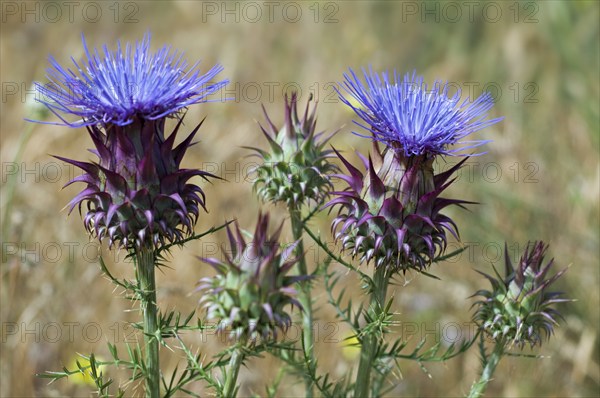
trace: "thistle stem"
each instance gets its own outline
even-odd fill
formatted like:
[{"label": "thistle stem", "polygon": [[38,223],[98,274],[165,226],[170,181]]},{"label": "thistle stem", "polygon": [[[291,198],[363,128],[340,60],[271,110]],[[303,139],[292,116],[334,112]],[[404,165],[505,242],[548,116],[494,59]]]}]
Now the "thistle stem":
[{"label": "thistle stem", "polygon": [[[313,320],[312,303],[310,281],[301,282],[300,289],[298,296],[299,301],[303,307],[302,317],[303,331],[302,335],[303,341],[303,349],[304,355],[308,368],[312,369],[314,366]],[[304,250],[302,238],[303,232],[303,224],[300,210],[296,209],[290,208],[290,212],[292,231],[294,240],[299,242],[296,248],[296,252],[300,257],[297,265],[298,275],[308,275],[307,265],[304,256]],[[305,395],[308,398],[313,397],[313,380],[306,376],[305,381],[306,386]]]},{"label": "thistle stem", "polygon": [[486,389],[487,385],[492,379],[495,370],[503,355],[504,355],[505,345],[504,341],[499,341],[501,342],[497,342],[493,352],[485,361],[485,365],[483,369],[479,380],[472,385],[468,398],[477,398],[482,396]]},{"label": "thistle stem", "polygon": [[[364,336],[361,348],[360,359],[354,394],[354,398],[360,398],[369,397],[370,377],[374,359],[374,355],[377,350],[378,341],[381,336],[373,332]],[[385,301],[389,279],[386,273],[386,269],[383,265],[376,268],[373,279],[374,286],[371,295],[371,301],[369,310],[371,318],[379,318],[379,312],[385,308]]]},{"label": "thistle stem", "polygon": [[246,343],[246,338],[242,337],[234,349],[230,359],[229,366],[229,370],[226,375],[223,398],[234,398],[237,394],[236,390],[238,377],[240,368],[245,356],[243,350]]},{"label": "thistle stem", "polygon": [[141,249],[135,253],[137,260],[137,274],[141,290],[141,306],[143,314],[143,326],[145,347],[146,375],[146,397],[151,398],[159,398],[160,394],[159,348],[156,335],[158,330],[155,278],[155,259],[154,252],[149,249]]}]

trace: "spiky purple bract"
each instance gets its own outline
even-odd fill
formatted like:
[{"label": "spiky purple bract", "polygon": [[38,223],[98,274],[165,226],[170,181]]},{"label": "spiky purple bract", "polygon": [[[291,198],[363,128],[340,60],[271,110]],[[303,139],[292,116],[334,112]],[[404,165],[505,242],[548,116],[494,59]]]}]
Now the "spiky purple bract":
[{"label": "spiky purple bract", "polygon": [[337,240],[341,240],[344,249],[349,251],[353,257],[359,257],[361,263],[374,261],[376,267],[385,266],[392,272],[413,270],[422,271],[439,255],[445,250],[447,242],[446,230],[458,239],[458,230],[456,224],[447,216],[440,212],[449,205],[462,205],[472,202],[442,198],[438,196],[453,182],[449,178],[462,165],[464,160],[445,172],[435,175],[433,171],[432,160],[424,157],[405,157],[389,149],[382,154],[375,142],[372,157],[366,158],[361,156],[365,169],[364,174],[338,153],[340,159],[349,173],[336,175],[348,184],[347,190],[332,193],[335,197],[326,206],[339,206],[339,211],[332,224],[332,229]]},{"label": "spiky purple bract", "polygon": [[549,278],[548,273],[554,262],[553,258],[544,266],[544,257],[548,247],[541,241],[528,244],[516,269],[512,263],[506,246],[505,249],[505,277],[501,277],[494,267],[495,276],[491,276],[482,272],[478,271],[490,281],[493,290],[480,290],[473,295],[483,297],[474,304],[477,308],[473,318],[482,330],[496,340],[502,340],[522,348],[527,342],[531,347],[542,343],[542,336],[548,338],[552,335],[554,326],[558,325],[558,319],[563,317],[553,306],[558,303],[572,301],[561,297],[564,293],[548,291],[549,286],[555,282],[567,269],[561,271]]},{"label": "spiky purple bract", "polygon": [[[464,150],[479,147],[490,140],[463,140],[468,135],[502,120],[502,118],[486,120],[487,113],[493,106],[493,97],[486,92],[471,103],[468,98],[461,102],[461,92],[457,91],[453,96],[449,97],[448,92],[451,86],[436,80],[430,90],[421,76],[406,74],[403,79],[395,70],[391,81],[388,71],[378,75],[370,67],[368,71],[363,69],[364,84],[351,68],[344,76],[345,80],[340,86],[360,104],[356,105],[338,91],[341,101],[352,108],[363,122],[354,122],[371,133],[367,135],[355,134],[376,139],[408,157],[426,155],[455,155]],[[457,144],[459,148],[449,148]]]},{"label": "spiky purple bract", "polygon": [[180,168],[181,161],[200,125],[196,127],[188,137],[178,145],[174,146],[175,137],[182,123],[181,119],[167,139],[164,134],[164,120],[156,121],[139,120],[136,124],[125,126],[112,125],[104,131],[96,126],[89,126],[88,131],[94,142],[99,161],[95,163],[58,158],[82,169],[86,172],[67,183],[84,182],[87,187],[71,200],[69,212],[87,202],[87,209],[84,219],[84,224],[89,233],[101,240],[107,237],[111,246],[117,241],[123,247],[136,248],[158,246],[177,241],[192,233],[201,207],[205,209],[205,197],[201,188],[187,181],[196,175],[205,179],[216,176],[201,170]]}]

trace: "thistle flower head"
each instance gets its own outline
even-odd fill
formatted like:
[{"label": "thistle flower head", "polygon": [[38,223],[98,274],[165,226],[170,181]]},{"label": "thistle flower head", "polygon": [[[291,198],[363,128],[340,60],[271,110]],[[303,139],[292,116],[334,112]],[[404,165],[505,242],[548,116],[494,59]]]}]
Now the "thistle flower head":
[{"label": "thistle flower head", "polygon": [[336,240],[342,241],[343,249],[349,251],[353,257],[359,257],[361,263],[374,261],[376,267],[384,266],[390,268],[391,272],[411,269],[422,271],[446,249],[448,231],[458,240],[458,230],[454,221],[440,212],[445,208],[453,204],[461,206],[470,202],[461,200],[440,198],[440,194],[453,182],[448,178],[464,163],[465,159],[447,171],[434,175],[432,160],[422,156],[405,157],[401,154],[387,148],[382,154],[374,140],[374,149],[368,159],[359,154],[364,164],[365,172],[360,171],[338,153],[339,157],[349,173],[334,175],[349,184],[347,190],[331,193],[336,197],[327,203],[326,207],[339,206],[338,213],[331,226]]},{"label": "thistle flower head", "polygon": [[[366,137],[372,137],[406,156],[437,155],[454,155],[463,150],[478,147],[490,141],[484,140],[462,140],[472,133],[498,122],[501,118],[486,120],[487,113],[493,106],[493,99],[489,93],[485,93],[472,102],[467,98],[461,102],[461,92],[457,92],[452,96],[447,95],[451,85],[436,80],[430,90],[421,76],[406,74],[403,79],[395,70],[392,81],[387,71],[380,74],[374,73],[370,67],[368,72],[363,68],[364,84],[351,68],[344,76],[345,80],[340,86],[360,105],[355,105],[338,91],[341,101],[352,108],[363,121],[356,124],[370,132]],[[457,144],[459,148],[448,148]]]},{"label": "thistle flower head", "polygon": [[301,119],[297,111],[297,93],[292,93],[290,100],[286,96],[285,103],[285,124],[281,129],[277,129],[265,111],[267,126],[266,130],[261,124],[261,129],[269,144],[271,151],[266,151],[256,148],[249,148],[255,150],[262,163],[255,169],[257,177],[254,183],[254,188],[265,201],[280,202],[285,202],[288,206],[297,207],[311,200],[319,202],[325,197],[332,186],[329,176],[336,169],[335,165],[328,161],[332,151],[324,148],[331,136],[323,138],[323,133],[316,133],[316,107],[309,111],[310,98]]},{"label": "thistle flower head", "polygon": [[[86,126],[95,147],[92,151],[98,158],[98,162],[84,162],[58,157],[82,169],[84,173],[67,183],[83,182],[87,185],[69,204],[69,214],[77,205],[81,213],[83,203],[87,204],[84,222],[86,229],[99,239],[108,238],[111,246],[115,243],[129,249],[156,246],[178,241],[191,233],[199,215],[199,207],[205,208],[205,199],[202,189],[188,182],[192,177],[199,176],[205,179],[215,176],[201,170],[180,168],[183,157],[198,129],[199,125],[176,147],[175,139],[183,121],[183,116],[178,114],[179,122],[170,135],[165,134],[165,118],[174,115],[188,105],[205,101],[206,96],[226,83],[207,84],[222,68],[216,65],[205,75],[200,75],[195,65],[187,71],[182,56],[166,47],[155,54],[149,54],[150,35],[147,35],[141,43],[137,43],[134,51],[127,43],[124,54],[119,43],[117,52],[111,53],[105,48],[103,58],[96,49],[92,55],[83,42],[88,59],[83,67],[74,61],[78,73],[65,69],[51,58],[52,68],[48,70],[51,85],[38,85],[39,92],[48,100],[41,101],[68,126]],[[74,115],[83,119],[79,122],[68,122],[59,113]]]},{"label": "thistle flower head", "polygon": [[481,272],[491,283],[492,290],[479,290],[474,296],[483,297],[474,304],[477,308],[474,316],[474,320],[482,330],[496,340],[502,340],[523,347],[527,342],[532,346],[542,342],[542,336],[549,338],[558,319],[563,317],[553,306],[558,303],[572,301],[560,297],[564,294],[560,292],[551,292],[547,289],[567,270],[560,271],[551,277],[547,274],[554,263],[553,259],[544,266],[544,256],[548,247],[542,241],[528,244],[516,268],[512,264],[505,245],[505,276],[501,277],[495,269],[495,277]]},{"label": "thistle flower head", "polygon": [[223,252],[224,260],[216,258],[201,258],[218,272],[215,276],[201,279],[198,288],[203,294],[201,301],[207,309],[209,320],[217,320],[219,331],[228,331],[237,337],[256,338],[277,337],[277,329],[285,331],[291,324],[291,318],[288,312],[288,305],[294,305],[301,309],[300,303],[294,298],[296,291],[293,286],[298,282],[309,279],[307,275],[291,276],[287,274],[299,259],[291,256],[296,245],[296,243],[281,251],[279,241],[281,226],[273,235],[268,236],[269,215],[259,215],[258,222],[251,242],[246,242],[236,221],[233,232],[228,225],[227,230],[230,246],[230,253]]}]

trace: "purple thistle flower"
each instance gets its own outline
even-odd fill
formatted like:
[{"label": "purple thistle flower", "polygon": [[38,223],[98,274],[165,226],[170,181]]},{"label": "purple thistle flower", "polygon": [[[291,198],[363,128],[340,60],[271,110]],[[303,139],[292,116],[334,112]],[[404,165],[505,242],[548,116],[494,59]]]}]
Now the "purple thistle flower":
[{"label": "purple thistle flower", "polygon": [[510,260],[507,247],[505,247],[505,277],[500,276],[494,267],[495,276],[491,276],[482,272],[477,271],[490,281],[493,290],[480,290],[473,295],[484,298],[472,304],[478,308],[474,315],[474,320],[482,330],[496,340],[503,340],[517,345],[522,348],[527,342],[532,346],[542,342],[542,333],[547,339],[553,333],[553,329],[561,315],[554,307],[555,304],[572,301],[561,297],[564,293],[548,291],[548,287],[558,279],[567,269],[561,271],[549,278],[548,273],[554,263],[553,259],[543,267],[543,262],[548,246],[541,241],[528,244],[522,256],[516,269]]},{"label": "purple thistle flower", "polygon": [[[220,89],[227,84],[227,80],[211,83],[212,79],[223,70],[222,66],[216,65],[205,74],[200,73],[197,62],[189,68],[183,54],[171,50],[171,46],[165,46],[154,54],[150,53],[150,34],[146,34],[141,42],[137,42],[134,49],[128,42],[123,53],[120,42],[117,43],[117,52],[110,52],[106,45],[102,56],[96,48],[91,53],[82,35],[82,40],[87,60],[80,64],[72,58],[76,71],[62,67],[52,56],[49,60],[53,67],[47,69],[48,84],[44,85],[36,82],[36,87],[43,99],[37,99],[62,120],[62,124],[72,127],[113,124],[123,126],[133,123],[137,119],[156,120],[173,115],[189,105],[207,101],[207,97]],[[69,122],[60,113],[78,116],[83,121]]]},{"label": "purple thistle flower", "polygon": [[[369,135],[356,134],[363,137],[374,138],[406,156],[435,155],[455,155],[461,151],[481,146],[490,140],[463,140],[468,135],[502,120],[502,118],[486,120],[487,113],[493,106],[493,99],[489,93],[484,93],[473,102],[467,99],[461,102],[461,95],[460,91],[451,97],[447,96],[450,86],[436,80],[430,90],[421,76],[406,74],[403,79],[394,71],[393,82],[385,71],[378,76],[370,67],[368,72],[363,68],[364,85],[351,68],[344,76],[345,80],[340,86],[361,105],[354,105],[338,91],[341,101],[352,108],[364,123],[354,121],[359,126],[370,132]],[[451,145],[462,145],[458,148],[448,149]]]},{"label": "purple thistle flower", "polygon": [[[200,75],[195,65],[185,73],[186,62],[167,46],[153,55],[149,54],[150,35],[146,35],[142,43],[137,43],[133,53],[128,43],[124,54],[119,43],[117,52],[111,54],[106,48],[103,59],[96,50],[93,57],[85,46],[88,61],[86,71],[73,60],[81,76],[70,70],[65,70],[54,59],[49,74],[53,84],[49,86],[38,85],[38,90],[53,101],[42,102],[68,126],[86,126],[95,146],[91,152],[98,156],[98,162],[84,162],[57,157],[80,168],[85,172],[65,185],[77,182],[87,183],[86,188],[70,201],[69,213],[78,205],[81,214],[82,204],[87,203],[84,225],[90,234],[101,239],[108,238],[111,246],[117,241],[121,247],[132,249],[157,246],[179,241],[192,233],[201,207],[206,210],[204,194],[200,187],[188,182],[194,175],[206,179],[214,175],[197,169],[181,169],[180,164],[201,123],[176,147],[175,140],[184,118],[176,114],[188,105],[207,101],[205,97],[227,83],[206,84],[223,68],[215,66],[205,75]],[[179,121],[170,136],[165,134],[165,119],[170,116],[179,116]],[[75,115],[84,119],[77,123],[67,122],[58,112]]]}]

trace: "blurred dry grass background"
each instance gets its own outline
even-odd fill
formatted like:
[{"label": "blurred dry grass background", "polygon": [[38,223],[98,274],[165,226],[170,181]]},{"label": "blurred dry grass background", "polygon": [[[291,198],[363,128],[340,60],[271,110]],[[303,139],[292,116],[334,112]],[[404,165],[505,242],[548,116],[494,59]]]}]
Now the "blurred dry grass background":
[{"label": "blurred dry grass background", "polygon": [[[179,2],[76,2],[70,19],[69,6],[57,1],[63,15],[59,18],[44,2],[2,2],[1,51],[2,110],[1,115],[2,215],[12,206],[3,222],[0,305],[2,329],[0,396],[90,396],[89,387],[63,381],[50,385],[33,374],[62,368],[79,352],[107,356],[106,341],[129,334],[121,322],[137,316],[100,273],[94,244],[89,244],[78,215],[60,211],[78,188],[60,189],[74,170],[50,158],[49,153],[84,160],[91,144],[85,131],[49,125],[36,125],[19,162],[12,163],[24,138],[26,110],[24,100],[33,81],[43,81],[49,53],[64,65],[83,56],[80,33],[84,33],[90,46],[137,40],[151,30],[154,49],[167,43],[185,52],[189,61],[201,60],[205,69],[216,62],[223,63],[233,101],[191,107],[186,118],[189,128],[207,115],[198,144],[187,154],[187,166],[210,168],[229,180],[205,186],[210,213],[202,218],[196,228],[198,232],[235,217],[248,229],[253,228],[258,208],[272,210],[279,221],[285,219],[283,209],[258,203],[245,174],[252,163],[242,145],[264,145],[254,120],[262,120],[261,102],[276,121],[282,122],[284,84],[294,83],[301,88],[303,101],[311,90],[319,97],[319,127],[331,131],[344,126],[332,143],[347,152],[370,149],[367,141],[350,134],[352,115],[335,99],[331,83],[338,82],[347,68],[371,65],[377,70],[419,71],[428,80],[445,79],[478,96],[485,85],[499,94],[493,116],[504,115],[506,120],[477,135],[492,140],[486,155],[471,160],[450,194],[482,203],[470,212],[454,212],[464,240],[473,246],[457,260],[431,269],[442,281],[411,275],[409,284],[395,288],[397,312],[406,329],[435,341],[435,330],[452,340],[457,325],[466,333],[470,316],[468,296],[487,283],[472,268],[488,271],[505,239],[512,251],[523,250],[527,240],[540,239],[547,241],[559,267],[572,266],[559,286],[578,302],[562,307],[566,318],[552,340],[539,351],[546,359],[505,358],[487,396],[598,396],[600,385],[599,350],[599,118],[599,2],[576,1],[439,3],[405,2],[282,2],[270,12],[265,3]],[[467,392],[479,369],[476,350],[444,364],[427,364],[431,379],[414,363],[402,362],[402,374],[390,396],[459,396]],[[218,234],[173,252],[172,268],[159,275],[159,306],[188,312],[196,307],[195,281],[209,272],[193,255],[215,255],[224,235]],[[352,354],[341,349],[345,328],[334,323],[319,280],[317,340],[321,369],[338,376],[349,370]],[[242,374],[243,394],[264,393],[264,383],[273,381],[282,365],[271,358],[253,360]],[[101,248],[116,274],[131,277],[131,266],[120,263],[125,253],[115,254]],[[215,338],[186,337],[209,355],[218,348]],[[303,387],[285,378],[279,396],[302,396]],[[182,355],[163,350],[163,369],[172,369]],[[328,237],[328,217],[323,213],[312,224]],[[16,176],[14,196],[9,202],[7,182]],[[263,12],[259,19],[247,3]],[[317,257],[317,250],[309,244],[309,255]],[[123,374],[112,373],[117,382],[123,381]],[[346,284],[358,286],[350,275]]]}]

